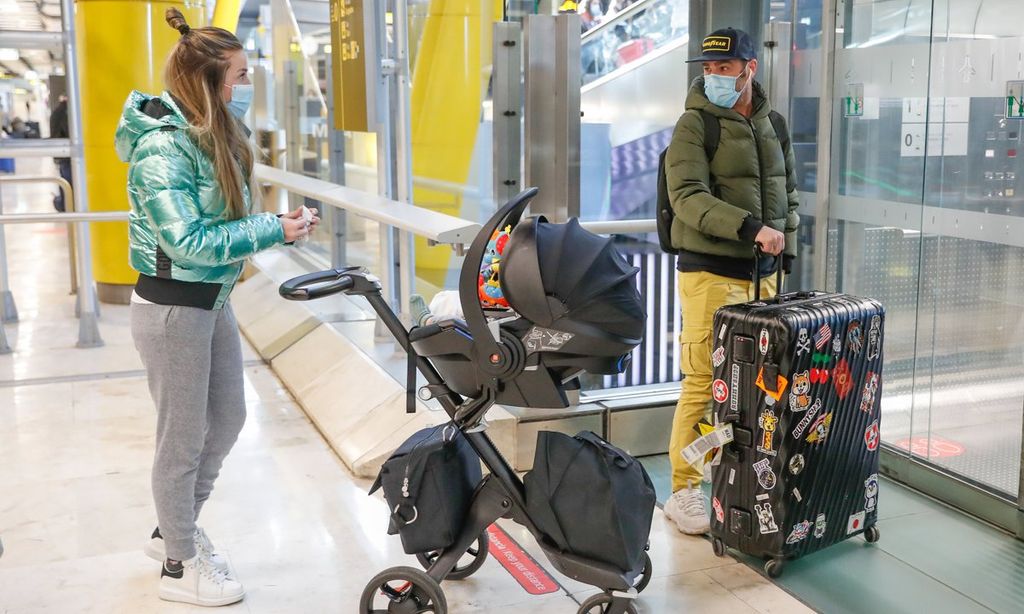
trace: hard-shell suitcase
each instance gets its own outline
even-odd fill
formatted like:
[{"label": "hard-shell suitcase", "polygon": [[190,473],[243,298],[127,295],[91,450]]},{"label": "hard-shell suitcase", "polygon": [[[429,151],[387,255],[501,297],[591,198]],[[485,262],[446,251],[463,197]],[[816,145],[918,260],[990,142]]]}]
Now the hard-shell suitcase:
[{"label": "hard-shell suitcase", "polygon": [[781,573],[783,563],[863,533],[868,541],[878,540],[877,518],[882,352],[884,309],[877,301],[843,294],[798,292],[721,308],[714,318],[712,361],[714,368],[712,390],[715,415],[719,423],[732,423],[734,440],[723,448],[720,464],[713,468],[711,533],[716,554],[724,555],[726,546],[768,560],[764,570],[773,577]]}]

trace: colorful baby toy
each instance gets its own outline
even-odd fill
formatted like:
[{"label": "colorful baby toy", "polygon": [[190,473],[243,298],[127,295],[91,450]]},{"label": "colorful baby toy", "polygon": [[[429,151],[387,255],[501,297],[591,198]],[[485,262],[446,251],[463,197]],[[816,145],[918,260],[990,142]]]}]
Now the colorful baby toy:
[{"label": "colorful baby toy", "polygon": [[501,230],[497,230],[492,234],[483,258],[478,282],[479,286],[478,294],[482,305],[486,308],[509,308],[509,304],[503,295],[499,282],[500,262],[511,231],[511,226],[507,226]]}]

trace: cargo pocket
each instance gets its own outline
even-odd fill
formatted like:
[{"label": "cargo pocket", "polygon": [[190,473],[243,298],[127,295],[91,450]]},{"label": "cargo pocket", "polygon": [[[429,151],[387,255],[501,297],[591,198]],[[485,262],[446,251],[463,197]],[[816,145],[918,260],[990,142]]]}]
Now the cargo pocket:
[{"label": "cargo pocket", "polygon": [[709,378],[712,373],[710,339],[710,329],[684,329],[680,338],[680,368],[682,373],[687,376],[704,376]]}]

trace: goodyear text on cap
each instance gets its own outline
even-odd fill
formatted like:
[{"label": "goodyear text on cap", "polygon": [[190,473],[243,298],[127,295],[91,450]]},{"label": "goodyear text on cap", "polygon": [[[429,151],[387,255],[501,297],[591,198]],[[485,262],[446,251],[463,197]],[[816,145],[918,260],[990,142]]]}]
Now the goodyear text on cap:
[{"label": "goodyear text on cap", "polygon": [[702,51],[711,51],[730,52],[732,40],[730,37],[720,36],[710,36],[705,38],[702,44]]}]

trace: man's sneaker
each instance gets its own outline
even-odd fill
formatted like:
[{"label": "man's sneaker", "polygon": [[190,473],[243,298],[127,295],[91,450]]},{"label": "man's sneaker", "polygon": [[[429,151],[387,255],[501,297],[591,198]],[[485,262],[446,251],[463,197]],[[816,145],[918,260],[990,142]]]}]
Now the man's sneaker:
[{"label": "man's sneaker", "polygon": [[695,535],[705,534],[710,531],[710,522],[703,493],[699,488],[686,488],[678,490],[669,498],[664,507],[664,513],[667,518],[675,523],[680,531],[686,534]]},{"label": "man's sneaker", "polygon": [[161,575],[158,594],[162,600],[187,603],[202,606],[223,606],[238,602],[244,597],[244,588],[240,583],[228,577],[226,572],[218,568],[206,557],[199,555],[180,563],[180,568],[174,570],[165,562]]},{"label": "man's sneaker", "polygon": [[[203,529],[197,527],[194,537],[197,555],[204,556],[209,559],[218,568],[233,578],[233,573],[227,560],[223,555],[215,552],[215,548]],[[151,558],[161,563],[166,560],[165,543],[157,527],[144,547],[145,554]]]}]

